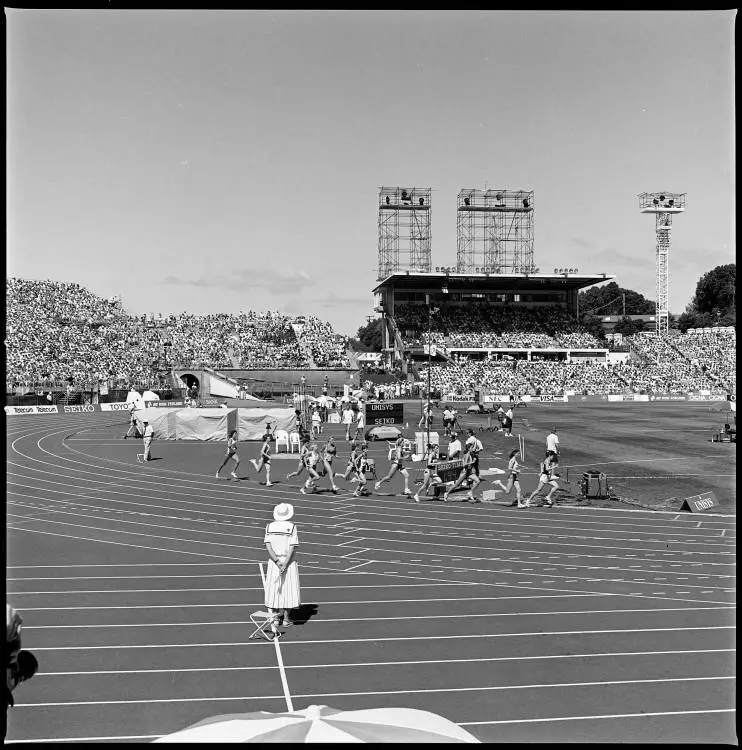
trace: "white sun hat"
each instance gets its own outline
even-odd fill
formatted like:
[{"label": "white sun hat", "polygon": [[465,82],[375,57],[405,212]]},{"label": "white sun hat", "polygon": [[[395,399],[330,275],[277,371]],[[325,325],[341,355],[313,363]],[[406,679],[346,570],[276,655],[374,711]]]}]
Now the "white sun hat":
[{"label": "white sun hat", "polygon": [[273,514],[274,519],[278,521],[285,521],[289,520],[293,517],[294,511],[293,506],[288,503],[282,503],[274,507]]}]

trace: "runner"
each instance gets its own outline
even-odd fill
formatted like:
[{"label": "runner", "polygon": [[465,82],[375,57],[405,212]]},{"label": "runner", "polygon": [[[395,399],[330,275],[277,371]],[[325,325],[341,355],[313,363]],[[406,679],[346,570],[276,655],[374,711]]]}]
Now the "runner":
[{"label": "runner", "polygon": [[234,463],[234,468],[230,475],[235,480],[239,479],[236,473],[236,470],[239,466],[240,460],[237,452],[238,444],[237,431],[235,430],[230,433],[227,443],[226,455],[222,463],[215,474],[216,478],[220,478],[220,471],[231,459]]},{"label": "runner", "polygon": [[520,508],[527,507],[522,501],[522,493],[520,483],[518,477],[522,467],[518,463],[519,449],[513,449],[510,453],[508,467],[508,483],[506,487],[500,479],[493,480],[492,484],[498,484],[509,496],[514,486],[516,490],[516,500],[511,503],[511,505]]},{"label": "runner", "polygon": [[308,453],[309,439],[305,432],[300,438],[299,462],[296,471],[288,473],[285,479],[289,479],[300,475],[305,470],[305,460]]},{"label": "runner", "polygon": [[251,461],[258,475],[262,469],[265,468],[266,479],[265,486],[269,487],[273,484],[270,479],[271,457],[271,441],[273,437],[272,432],[266,432],[263,436],[263,442],[258,462],[253,459]]},{"label": "runner", "polygon": [[354,462],[355,462],[356,453],[360,451],[360,444],[355,441],[351,441],[351,450],[346,467],[345,473],[335,472],[333,477],[339,477],[346,481],[352,480]]},{"label": "runner", "polygon": [[305,462],[305,466],[309,476],[305,483],[304,487],[300,488],[300,494],[310,494],[314,493],[316,484],[320,477],[317,468],[321,458],[318,449],[317,445],[313,443],[310,446]]},{"label": "runner", "polygon": [[439,459],[439,454],[438,447],[432,444],[428,444],[425,459],[426,467],[424,471],[422,484],[413,497],[416,502],[420,502],[420,495],[425,496],[429,489],[435,485],[440,485],[442,481],[438,475],[436,469],[436,465]]},{"label": "runner", "polygon": [[525,503],[525,507],[530,507],[531,501],[538,494],[542,488],[548,484],[551,488],[545,499],[543,504],[548,507],[552,507],[554,504],[552,499],[553,495],[559,488],[557,477],[559,476],[557,459],[550,451],[546,451],[545,457],[540,466],[539,482],[537,487],[528,498]]},{"label": "runner", "polygon": [[395,443],[395,447],[388,474],[375,483],[374,489],[378,491],[383,483],[390,480],[398,471],[404,477],[404,495],[409,497],[413,494],[409,488],[409,472],[404,466],[404,461],[407,457],[403,448],[405,440],[401,435]]},{"label": "runner", "polygon": [[473,491],[481,482],[475,471],[475,458],[472,450],[468,442],[465,448],[465,452],[462,458],[463,464],[461,471],[453,486],[449,488],[444,492],[443,501],[447,503],[450,492],[458,488],[466,482],[471,482],[468,492],[465,499],[475,503],[480,501],[473,496]]},{"label": "runner", "polygon": [[336,485],[334,481],[334,474],[332,466],[335,457],[337,453],[337,448],[334,441],[334,437],[330,436],[325,445],[322,459],[326,473],[330,480],[332,492],[337,492],[339,488]]},{"label": "runner", "polygon": [[367,445],[362,443],[360,450],[356,452],[353,462],[352,470],[358,482],[358,486],[352,496],[357,497],[370,494],[366,489],[367,480],[365,476],[365,466],[367,458]]}]

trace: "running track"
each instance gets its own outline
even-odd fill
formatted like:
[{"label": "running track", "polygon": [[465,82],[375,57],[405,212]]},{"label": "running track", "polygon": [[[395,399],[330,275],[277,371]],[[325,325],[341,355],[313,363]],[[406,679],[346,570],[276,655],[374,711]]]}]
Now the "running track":
[{"label": "running track", "polygon": [[[24,645],[39,657],[40,674],[16,691],[16,707],[10,712],[7,742],[82,741],[146,741],[215,714],[262,710],[277,712],[319,703],[346,709],[395,705],[423,708],[445,715],[486,742],[684,742],[737,743],[734,722],[734,518],[566,507],[526,511],[490,505],[415,503],[391,494],[352,499],[349,493],[303,497],[286,481],[267,489],[253,480],[235,483],[212,478],[224,449],[222,444],[156,444],[157,461],[141,466],[134,459],[142,444],[121,440],[121,415],[8,417],[8,599],[24,615]],[[250,639],[249,613],[262,606],[263,531],[275,502],[293,503],[300,534],[300,565],[303,601],[315,607],[276,644]],[[274,475],[282,479],[295,463],[275,460]],[[386,469],[385,448],[374,447],[379,467]],[[258,448],[242,444],[243,464]],[[396,478],[382,492],[401,491]]]}]

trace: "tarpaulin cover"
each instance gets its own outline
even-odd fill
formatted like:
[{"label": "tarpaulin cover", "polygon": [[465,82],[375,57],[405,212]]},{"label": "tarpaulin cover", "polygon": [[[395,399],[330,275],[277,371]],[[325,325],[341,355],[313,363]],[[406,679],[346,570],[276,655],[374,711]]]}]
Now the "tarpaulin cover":
[{"label": "tarpaulin cover", "polygon": [[215,408],[205,408],[193,409],[185,408],[176,412],[175,419],[176,440],[226,441],[227,437],[229,409]]},{"label": "tarpaulin cover", "polygon": [[274,425],[276,430],[284,430],[291,432],[296,430],[296,415],[294,409],[290,408],[257,408],[238,409],[238,429],[240,441],[261,439],[266,430],[266,423],[270,423],[272,430]]},{"label": "tarpaulin cover", "polygon": [[135,413],[140,433],[143,433],[144,429],[143,423],[146,419],[154,429],[154,438],[160,440],[172,440],[176,439],[175,420],[178,412],[182,411],[182,408],[160,408],[152,407],[139,409]]},{"label": "tarpaulin cover", "polygon": [[166,408],[151,407],[141,409],[135,412],[140,432],[144,432],[143,422],[145,418],[153,428],[155,440],[177,440],[226,441],[230,432],[237,429],[239,441],[262,439],[267,421],[277,429],[291,431],[296,430],[296,418],[294,410],[289,408],[273,408],[269,409],[257,408],[244,409],[226,408]]}]

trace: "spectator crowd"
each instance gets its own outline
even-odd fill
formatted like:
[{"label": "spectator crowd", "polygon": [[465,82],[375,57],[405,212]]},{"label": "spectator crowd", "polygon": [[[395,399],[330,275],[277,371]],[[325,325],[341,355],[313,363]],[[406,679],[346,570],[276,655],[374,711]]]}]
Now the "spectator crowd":
[{"label": "spectator crowd", "polygon": [[269,368],[348,367],[347,338],[336,334],[328,323],[311,316],[296,324],[294,317],[279,312],[197,315],[186,313],[163,316],[129,316],[116,299],[104,300],[77,284],[9,278],[6,282],[6,383],[59,383],[66,380],[81,386],[105,380],[116,386],[136,383],[141,387],[157,387],[159,374],[175,366],[248,369]]},{"label": "spectator crowd", "polygon": [[[69,382],[80,388],[105,380],[114,387],[156,387],[173,367],[229,369],[320,368],[349,367],[348,338],[335,333],[330,324],[314,316],[296,317],[273,311],[205,315],[129,316],[116,298],[104,300],[77,284],[9,278],[6,282],[6,381],[9,387],[17,383],[36,384]],[[431,388],[445,394],[471,399],[477,387],[488,392],[530,394],[676,393],[706,391],[715,394],[736,391],[736,331],[732,328],[696,330],[664,337],[642,332],[623,339],[630,352],[627,360],[618,363],[545,360],[549,349],[589,349],[606,347],[559,307],[521,309],[514,307],[443,305],[432,313],[430,341],[443,347],[531,349],[530,358],[505,362],[476,359],[472,355],[456,354],[445,364],[434,363],[430,370]],[[400,305],[395,310],[396,323],[407,342],[428,342],[428,306]],[[420,382],[427,382],[427,369],[424,365],[418,374]]]}]

